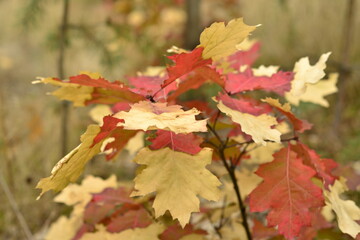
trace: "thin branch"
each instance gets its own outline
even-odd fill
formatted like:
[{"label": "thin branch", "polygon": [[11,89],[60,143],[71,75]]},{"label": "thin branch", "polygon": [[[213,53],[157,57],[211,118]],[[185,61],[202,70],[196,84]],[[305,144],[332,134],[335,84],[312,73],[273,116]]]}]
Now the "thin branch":
[{"label": "thin branch", "polygon": [[218,150],[220,158],[228,173],[231,179],[236,196],[238,204],[239,209],[241,213],[242,219],[242,224],[245,230],[247,237],[248,240],[252,240],[252,237],[249,225],[248,226],[246,208],[242,200],[240,190],[235,173],[235,168],[231,167],[232,162],[231,164],[230,162],[230,166],[226,159],[225,154],[224,152],[227,147],[227,144],[230,138],[226,138],[225,143],[218,134],[213,127],[208,124],[207,123],[207,127],[214,135],[219,141],[220,142],[220,146]]},{"label": "thin branch", "polygon": [[33,239],[33,236],[30,230],[25,219],[20,211],[17,203],[6,182],[1,171],[0,172],[0,184],[6,196],[13,211],[15,215],[18,220],[21,227],[24,232],[26,239],[31,240]]},{"label": "thin branch", "polygon": [[[64,79],[66,74],[65,73],[65,56],[66,44],[68,28],[69,5],[69,0],[63,0],[63,11],[62,20],[59,32],[59,43],[60,45],[58,63],[58,74],[60,79]],[[69,107],[69,102],[63,101],[61,107],[62,112],[61,117],[61,133],[60,137],[61,149],[61,156],[65,156],[68,151],[68,137]]]},{"label": "thin branch", "polygon": [[[226,148],[236,147],[234,146],[240,146],[246,144],[254,143],[254,141],[252,140],[248,140],[250,141],[247,141],[239,143],[228,145],[227,144]],[[295,140],[296,141],[300,138],[297,136],[295,136],[290,138],[284,139],[279,140],[282,142],[287,142]],[[266,142],[275,142],[272,140],[263,140]]]}]

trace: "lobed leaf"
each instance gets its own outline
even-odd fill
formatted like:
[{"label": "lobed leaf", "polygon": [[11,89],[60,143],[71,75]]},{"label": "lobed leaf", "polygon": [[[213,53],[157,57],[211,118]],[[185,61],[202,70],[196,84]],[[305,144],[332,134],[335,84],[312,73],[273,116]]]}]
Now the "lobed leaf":
[{"label": "lobed leaf", "polygon": [[198,195],[208,200],[216,201],[219,200],[220,192],[218,188],[222,183],[210,171],[206,169],[206,165],[211,164],[212,149],[207,148],[203,148],[198,154],[194,155],[174,151],[168,148],[152,151],[147,148],[143,148],[137,155],[134,160],[137,164],[145,165],[143,170],[135,177],[135,190],[132,195],[135,196],[142,196],[156,192],[156,196],[153,205],[156,217],[163,215],[168,209],[174,219],[178,219],[183,228],[188,223],[192,212],[199,212],[199,202]]}]

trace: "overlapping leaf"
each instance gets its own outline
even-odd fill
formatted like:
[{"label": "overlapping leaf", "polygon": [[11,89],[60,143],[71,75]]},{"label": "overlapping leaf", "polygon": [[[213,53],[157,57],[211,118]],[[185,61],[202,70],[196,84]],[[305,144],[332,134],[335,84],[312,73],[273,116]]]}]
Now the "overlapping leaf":
[{"label": "overlapping leaf", "polygon": [[120,82],[110,82],[96,74],[91,74],[87,73],[71,77],[67,80],[62,81],[56,78],[41,78],[35,83],[42,83],[55,85],[60,87],[59,89],[55,90],[52,94],[63,100],[67,100],[73,102],[75,106],[83,106],[94,103],[105,104],[113,104],[122,101],[131,103],[140,101],[144,99],[144,97],[131,91],[127,86]]},{"label": "overlapping leaf", "polygon": [[288,240],[298,236],[302,227],[310,225],[313,213],[311,209],[322,206],[324,202],[322,190],[310,180],[316,173],[313,169],[303,164],[301,158],[297,157],[296,153],[291,150],[290,146],[282,149],[278,152],[274,154],[274,161],[261,165],[256,173],[265,180],[250,194],[250,211],[257,212],[269,211],[267,218],[268,226],[277,226],[279,233],[284,235]]},{"label": "overlapping leaf", "polygon": [[338,75],[337,73],[333,73],[331,74],[330,74],[328,79],[324,79],[314,84],[308,84],[304,93],[303,93],[298,96],[294,96],[294,95],[290,93],[286,93],[285,96],[288,101],[292,104],[295,105],[299,105],[300,101],[307,102],[309,102],[320,105],[324,107],[328,107],[329,106],[329,102],[325,99],[326,96],[334,93],[338,91],[337,90],[336,84],[338,79]]},{"label": "overlapping leaf", "polygon": [[230,21],[226,26],[224,22],[220,22],[214,23],[203,31],[200,36],[200,44],[199,46],[204,48],[202,55],[205,60],[210,58],[215,61],[228,56],[232,54],[237,51],[236,45],[242,42],[256,27],[254,26],[249,26],[244,23],[242,18],[238,18]]},{"label": "overlapping leaf", "polygon": [[277,122],[275,118],[271,116],[266,114],[262,114],[258,116],[253,115],[248,113],[244,113],[236,109],[229,108],[220,100],[217,106],[219,110],[231,117],[232,121],[236,122],[236,123],[240,124],[242,131],[251,136],[255,143],[261,143],[262,145],[266,145],[266,140],[268,140],[276,142],[280,142],[280,137],[281,133],[277,130],[271,127],[277,124]]},{"label": "overlapping leaf", "polygon": [[168,147],[175,151],[178,151],[191,154],[196,154],[201,151],[201,149],[199,145],[202,143],[203,139],[200,137],[191,133],[187,134],[176,134],[170,131],[160,130],[159,129],[156,133],[157,136],[148,140],[152,143],[149,147],[153,150],[157,150],[163,148]]},{"label": "overlapping leaf", "polygon": [[263,99],[263,101],[267,103],[268,103],[275,108],[289,119],[290,122],[292,123],[294,130],[301,133],[307,130],[311,129],[312,125],[305,120],[301,120],[296,117],[291,111],[291,107],[290,104],[286,103],[283,105],[281,105],[278,99],[268,98]]},{"label": "overlapping leaf", "polygon": [[227,92],[232,93],[237,93],[245,91],[256,90],[260,90],[271,91],[282,95],[291,89],[291,81],[295,75],[291,72],[284,72],[280,71],[269,76],[255,76],[250,68],[244,71],[246,72],[231,73],[227,74],[227,79],[225,83],[225,88]]},{"label": "overlapping leaf", "polygon": [[309,62],[309,58],[308,57],[302,58],[297,62],[295,63],[294,70],[295,74],[294,79],[292,82],[291,91],[290,93],[295,96],[299,96],[304,93],[308,84],[314,84],[316,83],[325,76],[325,74],[324,70],[326,67],[326,62],[329,57],[331,53],[329,51],[328,53],[322,54],[319,60],[315,65],[311,66]]},{"label": "overlapping leaf", "polygon": [[46,178],[41,179],[38,183],[36,187],[42,190],[40,196],[46,192],[50,190],[59,191],[66,187],[70,183],[76,181],[81,174],[87,162],[94,156],[100,152],[101,145],[103,141],[98,142],[94,146],[93,143],[94,139],[100,131],[100,127],[96,125],[90,125],[87,129],[85,133],[81,137],[81,144],[73,150],[55,165],[51,172],[51,176]]},{"label": "overlapping leaf", "polygon": [[187,111],[182,110],[182,107],[178,105],[173,105],[169,106],[165,103],[152,103],[147,101],[143,101],[132,105],[132,106],[129,112],[119,112],[114,115],[114,117],[124,120],[124,123],[119,123],[118,125],[122,126],[126,129],[130,129],[136,130],[140,129],[145,131],[148,130],[159,129],[170,130],[176,133],[205,132],[207,131],[206,124],[206,120],[196,120],[195,116],[199,114],[200,112],[194,108]]},{"label": "overlapping leaf", "polygon": [[199,212],[199,202],[198,195],[208,200],[217,201],[220,193],[218,187],[222,183],[210,171],[206,169],[206,165],[211,163],[212,150],[208,148],[203,148],[198,154],[194,155],[174,151],[168,148],[152,151],[147,148],[143,148],[134,159],[137,164],[145,165],[145,168],[139,173],[135,179],[135,190],[132,196],[142,196],[156,192],[156,196],[153,205],[156,217],[163,215],[168,209],[174,219],[178,219],[183,228],[188,223],[192,212]]}]

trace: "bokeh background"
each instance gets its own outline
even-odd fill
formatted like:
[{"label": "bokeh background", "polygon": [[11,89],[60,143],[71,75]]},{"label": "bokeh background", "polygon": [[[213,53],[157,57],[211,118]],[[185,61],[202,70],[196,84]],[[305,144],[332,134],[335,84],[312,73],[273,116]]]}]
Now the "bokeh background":
[{"label": "bokeh background", "polygon": [[[360,0],[167,0],[69,0],[68,35],[65,43],[66,49],[64,68],[66,76],[75,75],[81,71],[99,72],[107,79],[122,80],[149,66],[164,65],[166,49],[174,45],[186,48],[195,47],[201,30],[215,21],[227,21],[233,18],[243,17],[248,25],[262,25],[251,35],[262,43],[261,56],[256,65],[280,65],[283,70],[291,70],[298,59],[308,55],[313,64],[322,53],[332,51],[326,72],[340,72],[340,78],[338,86],[340,93],[329,96],[330,108],[324,108],[310,104],[303,104],[295,110],[303,118],[313,123],[315,127],[302,138],[325,157],[333,158],[344,165],[359,166],[360,155]],[[2,185],[0,191],[0,239],[23,239],[25,236],[9,200],[4,193],[4,183],[12,194],[15,202],[28,227],[36,239],[41,239],[49,224],[61,214],[69,210],[52,202],[53,195],[47,194],[40,200],[34,201],[39,193],[34,187],[39,179],[49,175],[51,168],[62,156],[62,144],[60,140],[62,105],[56,98],[45,94],[53,88],[30,84],[38,77],[59,77],[60,30],[64,0],[0,0],[0,172]],[[69,135],[66,148],[70,149],[78,145],[80,135],[92,121],[88,115],[90,107],[76,109],[70,106],[68,120]],[[91,161],[85,172],[105,177],[114,172],[114,164],[119,179],[128,177],[119,162]],[[359,204],[359,194],[355,192],[351,195]]]}]

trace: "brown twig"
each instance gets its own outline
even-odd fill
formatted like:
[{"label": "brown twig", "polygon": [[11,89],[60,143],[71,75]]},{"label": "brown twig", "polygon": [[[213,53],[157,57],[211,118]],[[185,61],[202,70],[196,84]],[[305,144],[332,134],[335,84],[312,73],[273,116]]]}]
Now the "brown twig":
[{"label": "brown twig", "polygon": [[247,237],[248,240],[252,240],[252,236],[251,233],[250,228],[247,221],[247,215],[246,208],[243,201],[242,202],[241,194],[240,190],[235,173],[236,168],[232,167],[231,168],[231,163],[229,164],[226,159],[224,150],[227,148],[228,138],[224,142],[215,130],[211,125],[207,124],[207,126],[210,132],[213,133],[220,143],[219,149],[218,150],[220,158],[229,175],[231,179],[236,196],[238,204],[239,209],[242,217],[242,224],[245,230]]}]

